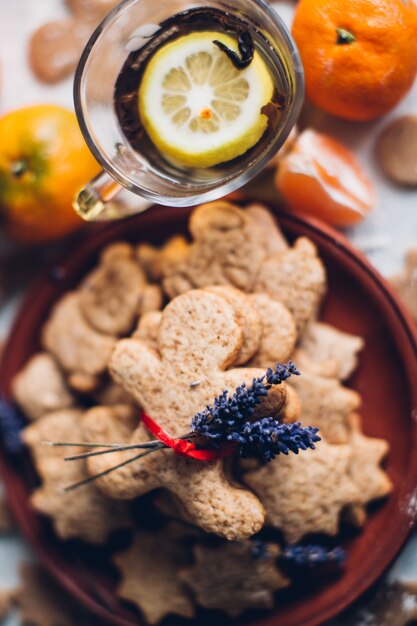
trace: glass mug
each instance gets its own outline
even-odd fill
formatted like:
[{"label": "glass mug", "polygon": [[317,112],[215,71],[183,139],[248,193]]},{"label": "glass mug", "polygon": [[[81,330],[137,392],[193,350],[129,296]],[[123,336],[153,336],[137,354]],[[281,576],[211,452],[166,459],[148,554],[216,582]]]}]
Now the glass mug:
[{"label": "glass mug", "polygon": [[[296,122],[304,96],[303,72],[297,49],[287,29],[275,11],[262,0],[124,0],[108,15],[95,31],[82,54],[76,73],[74,87],[75,109],[84,138],[103,170],[80,191],[74,203],[75,210],[86,220],[116,219],[145,210],[151,202],[170,206],[189,206],[216,199],[237,189],[247,182],[261,170],[281,147]],[[159,25],[181,11],[197,8],[220,10],[244,20],[261,34],[262,53],[272,77],[279,82],[285,95],[285,102],[275,129],[246,154],[231,162],[205,169],[178,169],[162,159],[149,159],[149,155],[141,152],[137,145],[133,148],[122,128],[115,107],[115,85],[128,56],[144,47],[158,31]],[[259,47],[259,39],[255,36],[255,47]]]}]

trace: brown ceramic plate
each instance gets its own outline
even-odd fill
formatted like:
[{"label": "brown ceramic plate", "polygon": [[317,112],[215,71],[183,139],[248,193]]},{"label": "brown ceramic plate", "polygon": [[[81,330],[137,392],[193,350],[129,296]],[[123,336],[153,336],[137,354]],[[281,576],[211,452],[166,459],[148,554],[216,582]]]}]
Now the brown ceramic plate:
[{"label": "brown ceramic plate", "polygon": [[[392,447],[386,467],[394,485],[394,491],[387,501],[375,507],[362,533],[344,532],[342,542],[350,553],[343,575],[280,596],[277,610],[266,613],[249,613],[237,623],[261,626],[313,626],[328,620],[354,601],[381,575],[397,554],[409,534],[416,514],[417,484],[417,428],[414,410],[417,405],[417,343],[413,324],[389,286],[361,255],[352,248],[342,236],[315,221],[283,214],[279,216],[281,226],[291,239],[303,235],[310,237],[318,247],[329,273],[329,291],[321,317],[343,330],[364,336],[366,347],[351,383],[362,395],[365,433],[389,440]],[[25,456],[14,459],[3,453],[0,457],[0,466],[15,517],[22,531],[48,569],[63,586],[89,608],[115,625],[126,626],[142,624],[139,613],[132,607],[119,602],[114,592],[117,578],[107,554],[77,542],[62,543],[56,539],[47,521],[32,510],[28,498],[35,481],[33,469]],[[59,263],[61,280],[56,280],[57,272],[47,273],[33,286],[20,311],[5,349],[0,375],[0,393],[10,398],[10,380],[39,347],[39,331],[54,302],[67,290],[74,287],[96,260],[99,250],[110,241],[117,239],[143,240],[158,243],[173,233],[186,231],[189,209],[157,208],[130,220],[95,229]],[[209,626],[214,620],[219,626],[232,623],[218,614],[202,612],[194,623]],[[191,622],[172,617],[163,623],[177,626]]]}]

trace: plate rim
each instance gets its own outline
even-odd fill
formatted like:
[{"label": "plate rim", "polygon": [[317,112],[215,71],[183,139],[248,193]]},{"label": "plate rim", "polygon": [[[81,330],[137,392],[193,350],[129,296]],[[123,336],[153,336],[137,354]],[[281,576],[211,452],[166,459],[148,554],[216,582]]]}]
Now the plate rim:
[{"label": "plate rim", "polygon": [[[144,229],[151,214],[166,212],[171,221],[187,217],[191,208],[172,208],[153,206],[149,211],[124,221],[97,226],[84,234],[77,248],[78,254],[68,260],[68,249],[49,264],[32,284],[21,302],[8,335],[0,365],[0,394],[9,398],[5,385],[8,355],[14,351],[13,338],[28,318],[27,311],[35,305],[41,307],[45,292],[51,291],[51,282],[45,279],[54,267],[61,265],[68,267],[69,274],[74,273],[74,267],[80,266],[79,256],[84,259],[93,258],[105,244],[127,235],[129,221],[144,222]],[[270,203],[263,202],[272,212],[285,231],[287,222],[314,233],[315,240],[324,240],[337,257],[348,257],[353,264],[349,266],[349,274],[365,272],[375,291],[388,302],[394,318],[400,321],[402,330],[407,337],[417,368],[417,328],[410,315],[395,293],[392,287],[361,253],[340,233],[315,218],[288,213]],[[110,608],[104,605],[78,583],[71,579],[54,560],[53,553],[43,546],[18,505],[19,500],[12,484],[18,473],[17,469],[9,464],[0,447],[0,470],[9,499],[12,512],[23,534],[43,564],[68,592],[73,595],[95,614],[118,626],[132,626],[136,623],[127,616],[112,614]],[[343,598],[339,598],[319,614],[299,623],[303,626],[316,626],[334,617],[357,600],[374,584],[393,561],[405,543],[416,521],[417,510],[412,518],[404,519],[395,537],[392,532],[388,552],[379,560],[384,564],[374,575],[369,574]],[[417,489],[417,455],[413,456],[407,476],[414,475],[413,486]],[[257,626],[274,626],[274,613],[256,621]],[[55,288],[55,299],[68,290],[64,280],[61,291],[58,283]],[[417,422],[411,417],[413,442],[417,444]],[[411,399],[412,390],[407,379]],[[140,230],[138,226],[138,239],[140,239]],[[400,358],[405,361],[404,354]]]}]

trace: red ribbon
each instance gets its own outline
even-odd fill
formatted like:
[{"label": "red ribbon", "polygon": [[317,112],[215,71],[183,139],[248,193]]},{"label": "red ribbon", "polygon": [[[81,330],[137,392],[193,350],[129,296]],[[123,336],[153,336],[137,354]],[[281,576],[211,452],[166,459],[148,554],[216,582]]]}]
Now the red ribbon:
[{"label": "red ribbon", "polygon": [[154,436],[172,449],[178,455],[204,461],[213,461],[218,459],[222,459],[232,454],[235,450],[235,446],[231,445],[217,449],[198,449],[195,444],[184,439],[175,439],[169,434],[147,414],[144,411],[141,416],[142,421],[145,426]]}]

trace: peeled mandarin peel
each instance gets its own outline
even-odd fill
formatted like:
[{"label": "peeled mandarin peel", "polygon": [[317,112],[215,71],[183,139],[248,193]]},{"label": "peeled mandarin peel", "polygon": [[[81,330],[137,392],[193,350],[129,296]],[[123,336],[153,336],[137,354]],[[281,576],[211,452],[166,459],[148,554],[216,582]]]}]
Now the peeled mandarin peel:
[{"label": "peeled mandarin peel", "polygon": [[289,154],[280,162],[275,179],[276,185],[290,208],[298,212],[305,212],[337,226],[348,226],[364,219],[373,206],[374,199],[371,185],[350,152],[343,146],[329,137],[307,129],[300,135]]}]

